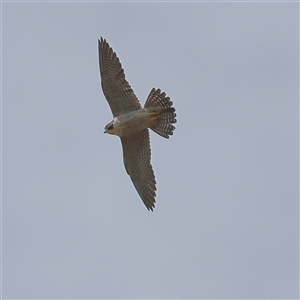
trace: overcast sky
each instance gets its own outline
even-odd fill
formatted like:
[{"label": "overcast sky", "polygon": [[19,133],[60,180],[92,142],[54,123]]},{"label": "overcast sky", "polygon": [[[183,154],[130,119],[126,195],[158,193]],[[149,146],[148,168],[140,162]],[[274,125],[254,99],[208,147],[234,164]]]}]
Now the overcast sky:
[{"label": "overcast sky", "polygon": [[[73,3],[2,2],[2,130],[3,134],[2,269],[2,298],[75,298],[79,299],[94,298],[248,298],[299,298],[299,154],[299,3],[291,3]],[[141,201],[123,165],[121,144],[118,137],[103,134],[103,129],[113,118],[100,86],[97,41],[101,36],[107,39],[121,60],[128,81],[143,105],[152,87],[160,88],[172,99],[178,115],[175,134],[167,141],[151,131],[152,162],[157,182],[157,204],[154,212],[149,212]]]}]

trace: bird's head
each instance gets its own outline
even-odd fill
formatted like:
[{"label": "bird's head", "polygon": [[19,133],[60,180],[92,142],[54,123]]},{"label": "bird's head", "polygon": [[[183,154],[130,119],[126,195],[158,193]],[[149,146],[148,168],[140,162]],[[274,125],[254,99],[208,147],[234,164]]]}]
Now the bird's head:
[{"label": "bird's head", "polygon": [[113,134],[111,135],[116,135],[120,136],[121,132],[120,124],[118,119],[117,118],[113,118],[115,119],[109,123],[105,126],[104,133]]}]

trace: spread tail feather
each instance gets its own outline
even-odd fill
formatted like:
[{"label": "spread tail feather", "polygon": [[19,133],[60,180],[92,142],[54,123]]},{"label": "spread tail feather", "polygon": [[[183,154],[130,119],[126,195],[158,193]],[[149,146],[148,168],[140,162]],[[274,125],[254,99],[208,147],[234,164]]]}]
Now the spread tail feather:
[{"label": "spread tail feather", "polygon": [[153,88],[150,93],[146,101],[144,108],[148,108],[150,113],[155,113],[157,116],[156,124],[149,128],[164,138],[169,138],[169,135],[173,135],[175,128],[172,124],[177,122],[176,117],[175,108],[171,106],[174,105],[173,104],[169,97],[166,97],[166,94],[159,89],[155,89]]}]

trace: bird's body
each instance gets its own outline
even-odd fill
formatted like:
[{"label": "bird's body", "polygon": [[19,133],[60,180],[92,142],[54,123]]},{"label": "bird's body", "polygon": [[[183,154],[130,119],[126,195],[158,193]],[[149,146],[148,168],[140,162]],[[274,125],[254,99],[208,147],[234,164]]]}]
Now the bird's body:
[{"label": "bird's body", "polygon": [[140,109],[130,112],[124,114],[114,118],[112,122],[107,125],[109,129],[112,124],[114,129],[110,130],[105,129],[105,133],[114,134],[120,137],[124,137],[150,127],[154,125],[156,118],[148,109],[140,108]]},{"label": "bird's body", "polygon": [[116,54],[105,40],[101,38],[99,41],[99,60],[102,88],[105,96],[111,108],[114,118],[110,123],[106,125],[104,132],[119,136],[122,144],[124,165],[138,193],[149,211],[154,209],[156,190],[156,183],[154,173],[150,162],[151,154],[148,127],[158,134],[166,138],[172,135],[175,128],[171,123],[176,123],[176,114],[169,97],[158,89],[152,89],[143,108],[141,106],[128,82],[126,81],[124,71]]}]

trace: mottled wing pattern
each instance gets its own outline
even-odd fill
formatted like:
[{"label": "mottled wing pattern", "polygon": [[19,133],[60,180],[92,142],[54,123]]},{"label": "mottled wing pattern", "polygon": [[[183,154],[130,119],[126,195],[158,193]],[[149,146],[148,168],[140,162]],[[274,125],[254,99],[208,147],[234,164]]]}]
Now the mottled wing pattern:
[{"label": "mottled wing pattern", "polygon": [[106,40],[101,37],[101,40],[98,40],[99,52],[99,60],[101,79],[101,83],[104,94],[109,104],[112,111],[114,117],[122,113],[142,108],[134,92],[129,84],[125,78],[125,74],[119,59],[116,54],[106,41]]},{"label": "mottled wing pattern", "polygon": [[139,132],[130,135],[126,137],[122,137],[121,139],[123,150],[123,155],[124,163],[126,170],[130,177],[139,195],[146,206],[148,210],[152,211],[155,206],[156,187],[156,183],[154,173],[150,162],[151,154],[150,144],[149,137],[149,133],[148,128]]}]

